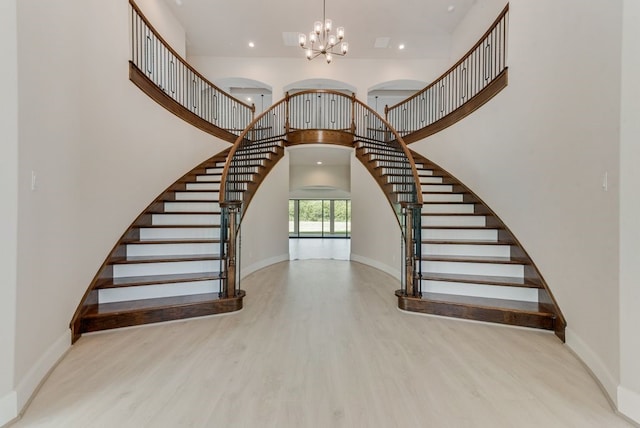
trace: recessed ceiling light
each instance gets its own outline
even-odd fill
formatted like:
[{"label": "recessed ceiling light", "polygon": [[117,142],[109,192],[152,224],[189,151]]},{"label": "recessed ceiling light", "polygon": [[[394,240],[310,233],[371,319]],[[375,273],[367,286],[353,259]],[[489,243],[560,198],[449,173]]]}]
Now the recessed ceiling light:
[{"label": "recessed ceiling light", "polygon": [[316,161],[317,165],[321,165],[324,163],[321,161],[317,161],[317,163]]},{"label": "recessed ceiling light", "polygon": [[455,6],[454,5],[450,5],[449,7],[448,5],[447,11],[450,13],[454,11],[455,10]]},{"label": "recessed ceiling light", "polygon": [[404,44],[400,44],[398,47],[399,50],[403,50],[405,49],[405,45]]},{"label": "recessed ceiling light", "polygon": [[252,98],[251,97],[247,97],[247,101],[250,102],[252,101]]},{"label": "recessed ceiling light", "polygon": [[250,41],[248,44],[248,45],[250,48],[254,48],[255,46],[254,42]]},{"label": "recessed ceiling light", "polygon": [[179,6],[181,6],[183,4],[183,0],[175,0],[175,3]]}]

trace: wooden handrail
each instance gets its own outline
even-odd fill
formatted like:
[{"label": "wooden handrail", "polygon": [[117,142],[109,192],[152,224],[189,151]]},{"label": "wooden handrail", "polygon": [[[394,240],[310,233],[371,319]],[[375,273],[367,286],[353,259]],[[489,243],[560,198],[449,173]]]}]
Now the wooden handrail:
[{"label": "wooden handrail", "polygon": [[[374,110],[365,104],[358,100],[354,98],[354,103],[360,105],[371,113],[372,113],[390,130],[384,132],[392,132],[410,163],[415,184],[417,189],[419,189],[420,185],[420,181],[417,169],[416,168],[414,159],[408,147],[400,135],[389,123],[389,122]],[[423,201],[422,192],[418,190],[416,192],[417,198],[416,203],[422,205]]]},{"label": "wooden handrail", "polygon": [[[508,10],[508,3],[491,26],[466,54],[438,78],[421,90],[404,100],[390,107],[385,105],[385,117],[398,132],[406,138],[408,143],[416,140],[417,136],[430,135],[455,123],[465,117],[487,101],[485,88],[491,86],[492,96],[506,86],[507,54]],[[484,97],[476,97],[484,91]],[[500,84],[493,83],[502,78]]]},{"label": "wooden handrail", "polygon": [[[388,129],[383,132],[390,132],[396,138],[393,141],[397,142],[411,167],[413,179],[417,189],[420,183],[418,174],[413,157],[410,151],[399,133],[380,115],[368,106],[357,99],[354,95],[350,96],[338,91],[324,90],[307,90],[296,93],[292,95],[287,94],[284,98],[276,103],[267,110],[256,117],[242,133],[238,136],[229,153],[228,158],[222,173],[220,189],[220,201],[226,201],[226,189],[232,160],[236,152],[247,140],[247,136],[254,128],[257,123],[264,117],[280,107],[284,102],[286,106],[285,114],[288,120],[291,120],[292,114],[290,107],[291,100],[305,95],[314,94],[325,94],[348,98],[353,106],[359,106],[379,120]],[[416,190],[416,203],[423,204],[422,193]],[[355,108],[351,108],[351,123],[355,123]],[[286,133],[295,128],[289,128]]]},{"label": "wooden handrail", "polygon": [[146,17],[142,11],[135,2],[134,0],[129,0],[129,3],[134,10],[157,38],[172,54],[192,72],[206,83],[234,101],[246,107],[255,113],[255,104],[250,105],[236,98],[230,94],[224,91],[215,85],[191,66],[179,53],[174,50],[171,46],[159,33]]}]

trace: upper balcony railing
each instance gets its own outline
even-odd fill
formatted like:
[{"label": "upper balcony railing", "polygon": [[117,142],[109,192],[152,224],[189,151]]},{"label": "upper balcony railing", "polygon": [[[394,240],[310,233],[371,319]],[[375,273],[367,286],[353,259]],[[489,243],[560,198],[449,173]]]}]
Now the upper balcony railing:
[{"label": "upper balcony railing", "polygon": [[[237,136],[246,128],[253,118],[255,108],[233,97],[210,82],[192,67],[163,39],[146,18],[133,0],[130,0],[131,22],[131,64],[165,94],[178,104],[171,109],[174,113],[182,117],[185,112],[189,112],[211,125],[222,130]],[[180,106],[186,111],[178,111]]]},{"label": "upper balcony railing", "polygon": [[435,81],[411,97],[395,105],[385,108],[387,120],[405,139],[407,143],[413,142],[432,134],[451,125],[477,109],[507,84],[507,69],[508,3],[493,24],[475,45],[468,51],[466,55]]}]

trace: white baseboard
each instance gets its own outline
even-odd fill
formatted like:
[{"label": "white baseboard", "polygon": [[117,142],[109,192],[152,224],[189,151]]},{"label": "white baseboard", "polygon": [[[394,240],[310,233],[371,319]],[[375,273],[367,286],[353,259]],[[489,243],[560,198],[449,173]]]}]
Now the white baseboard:
[{"label": "white baseboard", "polygon": [[0,398],[0,426],[3,426],[8,423],[14,419],[18,416],[17,395],[15,391],[11,391],[11,392]]},{"label": "white baseboard", "polygon": [[70,348],[71,344],[71,330],[66,330],[64,334],[59,337],[43,354],[20,382],[16,388],[17,398],[17,406],[18,412],[22,412],[24,408],[29,402],[34,394],[60,360]]},{"label": "white baseboard", "polygon": [[242,279],[255,272],[268,266],[285,261],[289,261],[289,255],[290,254],[286,253],[266,259],[260,261],[246,267],[242,267],[240,274]]},{"label": "white baseboard", "polygon": [[640,424],[640,393],[629,389],[619,385],[617,397],[618,401],[618,411],[627,418],[636,423]]},{"label": "white baseboard", "polygon": [[371,266],[388,274],[399,280],[401,276],[400,271],[378,261],[357,254],[351,253],[350,256],[350,260]]},{"label": "white baseboard", "polygon": [[618,407],[617,396],[618,382],[602,361],[582,339],[571,329],[567,328],[565,332],[566,334],[566,344],[574,353],[587,367],[598,382],[610,401],[614,407]]}]

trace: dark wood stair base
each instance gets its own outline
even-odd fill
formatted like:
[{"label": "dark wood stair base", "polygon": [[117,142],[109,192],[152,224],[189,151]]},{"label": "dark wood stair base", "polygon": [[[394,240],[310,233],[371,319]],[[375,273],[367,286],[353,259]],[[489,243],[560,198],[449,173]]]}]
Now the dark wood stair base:
[{"label": "dark wood stair base", "polygon": [[398,298],[398,308],[406,311],[472,320],[555,331],[555,314],[545,310],[543,306],[537,303],[452,295],[429,293],[423,293],[422,298],[403,295],[402,290],[397,290],[395,294]]},{"label": "dark wood stair base", "polygon": [[243,299],[246,294],[241,289],[234,298],[219,298],[218,293],[201,294],[166,298],[148,299],[118,303],[112,303],[93,305],[88,307],[81,320],[80,332],[71,332],[77,340],[81,333],[98,331],[117,328],[189,318],[240,311],[243,306]]}]

